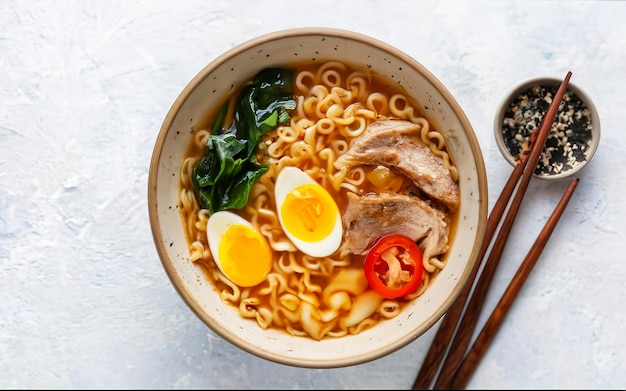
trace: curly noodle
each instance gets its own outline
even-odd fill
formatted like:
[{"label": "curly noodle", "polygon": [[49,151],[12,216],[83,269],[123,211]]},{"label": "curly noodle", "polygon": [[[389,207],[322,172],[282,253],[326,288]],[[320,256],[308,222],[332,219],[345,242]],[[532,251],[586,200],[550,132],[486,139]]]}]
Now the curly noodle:
[{"label": "curly noodle", "polygon": [[[388,116],[410,121],[421,126],[419,137],[442,160],[454,180],[458,182],[458,172],[447,152],[443,136],[433,128],[403,93],[393,93],[377,84],[374,75],[369,70],[355,70],[343,63],[334,61],[298,71],[295,75],[294,84],[297,104],[288,125],[278,127],[263,139],[265,159],[270,168],[252,188],[248,203],[240,212],[266,239],[275,253],[272,269],[263,283],[253,287],[239,287],[227,279],[214,264],[206,238],[206,229],[209,213],[201,208],[195,198],[191,175],[210,134],[206,129],[195,132],[190,150],[180,169],[179,207],[189,242],[190,259],[205,266],[208,276],[223,300],[237,308],[241,316],[252,319],[263,329],[271,327],[280,328],[293,335],[317,339],[338,337],[359,333],[374,326],[382,320],[397,317],[403,304],[420,296],[428,287],[434,275],[445,266],[445,254],[427,254],[422,283],[418,291],[399,299],[384,299],[370,290],[358,262],[340,250],[328,257],[317,258],[301,253],[285,235],[280,225],[274,201],[274,185],[278,173],[284,166],[298,166],[335,195],[359,191],[365,184],[368,173],[363,167],[336,168],[333,163],[348,150],[351,140],[363,133],[368,125],[380,118]],[[347,201],[336,201],[342,211]]]}]

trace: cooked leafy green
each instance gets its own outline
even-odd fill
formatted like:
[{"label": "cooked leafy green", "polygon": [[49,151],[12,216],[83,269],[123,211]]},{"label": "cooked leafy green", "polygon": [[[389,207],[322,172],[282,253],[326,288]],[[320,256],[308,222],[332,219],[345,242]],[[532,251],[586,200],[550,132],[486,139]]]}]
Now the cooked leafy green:
[{"label": "cooked leafy green", "polygon": [[290,117],[288,112],[296,107],[293,90],[293,71],[284,69],[270,68],[263,70],[256,75],[253,84],[246,86],[243,90],[238,101],[236,112],[236,130],[238,138],[248,140],[247,153],[252,155],[263,135],[274,129],[280,124],[288,123]]},{"label": "cooked leafy green", "polygon": [[211,135],[207,141],[207,152],[193,169],[192,178],[199,203],[211,213],[221,210],[243,208],[247,202],[251,188],[262,175],[269,170],[268,165],[259,163],[255,154],[263,136],[274,129],[279,125],[288,123],[290,118],[289,111],[295,109],[296,105],[293,89],[293,72],[287,69],[275,68],[267,68],[257,74],[251,83],[243,88],[237,99],[233,126],[229,129],[223,129],[228,103],[222,107],[215,121]]}]

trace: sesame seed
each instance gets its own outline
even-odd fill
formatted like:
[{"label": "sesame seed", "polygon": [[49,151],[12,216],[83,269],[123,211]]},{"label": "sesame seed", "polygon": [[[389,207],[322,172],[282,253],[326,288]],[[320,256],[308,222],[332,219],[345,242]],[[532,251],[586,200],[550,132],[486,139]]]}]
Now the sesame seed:
[{"label": "sesame seed", "polygon": [[[534,172],[536,175],[543,176],[560,173],[573,168],[586,160],[591,141],[591,131],[593,126],[589,109],[585,104],[571,89],[567,89],[564,95],[547,138]],[[525,90],[517,97],[511,101],[504,115],[502,133],[504,144],[516,161],[525,146],[529,143],[530,134],[539,127],[559,86],[532,86]]]}]

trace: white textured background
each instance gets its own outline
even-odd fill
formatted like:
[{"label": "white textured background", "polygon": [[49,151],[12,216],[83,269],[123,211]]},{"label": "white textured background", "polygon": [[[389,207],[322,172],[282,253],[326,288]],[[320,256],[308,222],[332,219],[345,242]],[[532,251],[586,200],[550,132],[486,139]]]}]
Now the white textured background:
[{"label": "white textured background", "polygon": [[[493,114],[502,95],[520,81],[535,76],[564,77],[571,69],[573,82],[593,97],[602,119],[602,142],[591,164],[580,174],[581,184],[468,388],[584,388],[623,389],[626,385],[626,241],[625,180],[626,146],[626,3],[619,1],[394,1],[390,0],[242,1],[141,0],[131,1],[43,1],[1,0],[0,5],[0,388],[210,388],[307,389],[410,388],[434,334],[434,329],[410,345],[374,362],[340,369],[316,370],[278,365],[245,353],[216,336],[187,309],[169,282],[153,246],[147,211],[147,175],[154,142],[167,110],[189,80],[212,59],[233,46],[261,34],[289,27],[324,26],[350,29],[386,41],[414,57],[432,71],[457,98],[476,130],[487,166],[491,207],[512,169],[498,152],[493,136]],[[532,181],[486,303],[484,321],[568,184]]]}]

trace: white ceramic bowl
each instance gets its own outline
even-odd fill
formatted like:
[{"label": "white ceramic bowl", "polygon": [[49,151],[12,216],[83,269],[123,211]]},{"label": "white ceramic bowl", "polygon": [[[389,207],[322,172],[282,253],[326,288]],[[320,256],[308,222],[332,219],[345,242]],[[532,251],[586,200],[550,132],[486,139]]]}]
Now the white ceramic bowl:
[{"label": "white ceramic bowl", "polygon": [[[176,100],[167,114],[157,137],[150,166],[148,186],[149,215],[154,241],[163,266],[170,280],[184,301],[205,324],[218,335],[247,352],[277,363],[301,367],[320,368],[342,367],[374,360],[395,351],[418,338],[442,317],[461,291],[474,264],[486,225],[488,201],[486,173],[480,148],[472,128],[461,107],[442,83],[417,61],[401,51],[381,41],[353,32],[327,28],[299,28],[267,34],[240,44],[213,60],[192,79]],[[397,317],[381,322],[374,327],[358,334],[319,340],[292,336],[283,330],[261,329],[254,320],[241,318],[237,311],[223,303],[199,266],[192,264],[178,209],[179,175],[183,156],[192,136],[202,120],[220,101],[225,94],[264,68],[305,60],[325,61],[333,59],[367,67],[394,83],[401,84],[418,103],[427,118],[437,124],[447,143],[448,149],[459,169],[460,204],[456,234],[450,245],[446,266],[423,295],[409,304]]]},{"label": "white ceramic bowl", "polygon": [[[548,180],[561,180],[575,175],[590,161],[598,147],[600,138],[600,122],[598,112],[591,98],[579,87],[570,81],[541,154],[533,175],[536,178]],[[498,106],[494,120],[494,134],[498,148],[506,160],[513,166],[518,162],[518,146],[527,141],[531,129],[538,129],[548,107],[562,80],[554,77],[537,77],[521,82],[506,93]],[[513,112],[513,107],[517,112]]]}]

